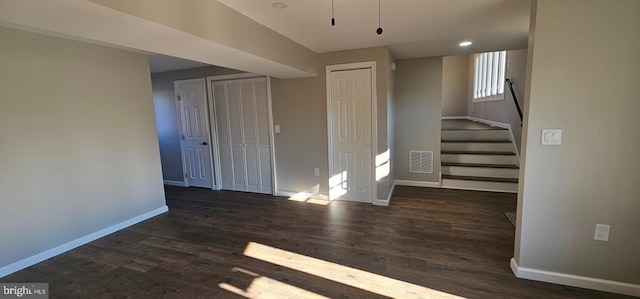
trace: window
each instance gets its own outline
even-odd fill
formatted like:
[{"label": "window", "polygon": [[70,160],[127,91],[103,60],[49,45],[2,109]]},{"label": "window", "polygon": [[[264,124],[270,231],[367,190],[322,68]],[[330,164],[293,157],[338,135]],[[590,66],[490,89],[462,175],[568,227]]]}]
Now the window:
[{"label": "window", "polygon": [[506,57],[506,51],[497,51],[493,52],[487,52],[474,55],[475,60],[474,85],[473,102],[504,100],[505,75]]}]

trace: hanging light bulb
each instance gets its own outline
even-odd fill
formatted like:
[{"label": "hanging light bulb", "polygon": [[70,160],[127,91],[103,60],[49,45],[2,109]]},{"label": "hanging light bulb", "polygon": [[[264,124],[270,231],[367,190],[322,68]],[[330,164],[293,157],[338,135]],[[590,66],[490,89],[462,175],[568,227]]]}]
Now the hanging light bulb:
[{"label": "hanging light bulb", "polygon": [[379,0],[379,18],[378,27],[376,31],[377,34],[380,35],[383,33],[383,30],[380,24],[382,23],[380,23],[381,17],[381,0]]}]

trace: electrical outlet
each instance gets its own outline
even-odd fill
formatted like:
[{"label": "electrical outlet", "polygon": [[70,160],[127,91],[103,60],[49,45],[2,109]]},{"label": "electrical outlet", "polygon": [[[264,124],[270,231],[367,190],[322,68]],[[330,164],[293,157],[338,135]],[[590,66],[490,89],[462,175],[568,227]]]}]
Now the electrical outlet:
[{"label": "electrical outlet", "polygon": [[610,229],[609,225],[600,224],[596,224],[596,226],[594,236],[594,240],[604,241],[608,241]]},{"label": "electrical outlet", "polygon": [[320,172],[319,168],[314,168],[314,176],[318,177],[319,175],[320,177]]}]

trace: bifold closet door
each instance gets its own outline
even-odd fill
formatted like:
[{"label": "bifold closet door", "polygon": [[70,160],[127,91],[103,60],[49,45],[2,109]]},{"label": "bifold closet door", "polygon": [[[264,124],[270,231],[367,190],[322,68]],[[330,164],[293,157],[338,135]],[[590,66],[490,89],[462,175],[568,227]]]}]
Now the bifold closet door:
[{"label": "bifold closet door", "polygon": [[221,189],[266,193],[272,193],[270,140],[269,123],[269,110],[265,78],[253,78],[251,79],[217,81],[212,83],[215,107],[220,157]]}]

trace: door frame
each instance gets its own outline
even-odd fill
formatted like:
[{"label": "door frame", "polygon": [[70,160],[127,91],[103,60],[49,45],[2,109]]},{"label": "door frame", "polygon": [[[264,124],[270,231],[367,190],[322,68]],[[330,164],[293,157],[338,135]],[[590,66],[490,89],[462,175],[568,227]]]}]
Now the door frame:
[{"label": "door frame", "polygon": [[327,121],[328,143],[328,179],[329,185],[328,196],[330,201],[336,200],[331,197],[330,183],[331,175],[333,172],[333,152],[334,154],[332,127],[332,119],[333,119],[331,102],[332,98],[332,90],[331,73],[334,71],[344,71],[362,69],[371,69],[371,159],[370,163],[371,179],[370,185],[371,191],[371,197],[369,203],[373,204],[377,199],[377,183],[375,173],[375,159],[377,155],[377,99],[376,68],[376,61],[361,62],[344,64],[326,65],[326,85],[327,107]]},{"label": "door frame", "polygon": [[[188,84],[201,83],[205,85],[205,91],[204,95],[208,98],[204,102],[205,107],[204,111],[206,124],[205,128],[209,137],[210,144],[214,142],[211,138],[211,125],[209,121],[209,110],[207,106],[209,106],[209,100],[207,84],[205,78],[195,78],[197,79],[175,80],[174,83],[174,98],[177,116],[178,134],[182,163],[182,174],[184,185],[184,187],[189,187],[189,183],[187,178],[186,161],[184,146],[184,141],[182,138],[183,133],[181,109],[180,106],[180,102],[178,99],[178,86],[181,84]],[[214,155],[212,150],[213,144],[209,148],[209,152],[211,156],[209,168],[210,168],[212,179],[212,188],[215,188],[216,177],[213,166]]]},{"label": "door frame", "polygon": [[221,180],[220,155],[217,124],[212,83],[213,81],[220,81],[256,78],[266,78],[268,109],[270,148],[271,177],[272,179],[272,195],[277,194],[276,164],[275,163],[275,144],[273,125],[272,99],[271,94],[271,78],[268,76],[251,73],[238,73],[234,74],[209,76],[206,77],[206,81],[208,97],[210,131],[212,144],[213,158],[213,167],[215,171],[213,189],[216,190],[221,190]]}]

